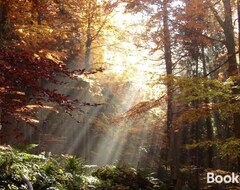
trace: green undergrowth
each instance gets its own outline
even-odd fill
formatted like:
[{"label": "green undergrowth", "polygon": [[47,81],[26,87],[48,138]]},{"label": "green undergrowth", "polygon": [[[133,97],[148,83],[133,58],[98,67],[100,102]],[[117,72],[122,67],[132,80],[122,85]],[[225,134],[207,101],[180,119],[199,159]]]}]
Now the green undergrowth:
[{"label": "green undergrowth", "polygon": [[10,147],[0,147],[0,190],[22,190],[29,189],[29,183],[33,188],[35,190],[86,190],[90,189],[103,190],[144,190],[165,189],[165,184],[155,178],[149,176],[146,172],[138,170],[123,164],[110,165],[99,167],[90,171],[89,170],[82,159],[71,155],[52,155],[51,153],[31,154],[26,151],[14,149]]}]

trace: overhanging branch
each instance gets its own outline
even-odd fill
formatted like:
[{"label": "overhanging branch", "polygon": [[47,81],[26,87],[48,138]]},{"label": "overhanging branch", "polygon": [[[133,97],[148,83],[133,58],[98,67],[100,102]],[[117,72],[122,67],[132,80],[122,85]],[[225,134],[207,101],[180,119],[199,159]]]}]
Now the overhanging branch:
[{"label": "overhanging branch", "polygon": [[203,77],[206,77],[213,73],[222,67],[227,63],[228,63],[230,59],[238,53],[240,52],[238,51],[236,52],[230,56],[229,55],[228,59],[218,66],[211,71],[207,74]]}]

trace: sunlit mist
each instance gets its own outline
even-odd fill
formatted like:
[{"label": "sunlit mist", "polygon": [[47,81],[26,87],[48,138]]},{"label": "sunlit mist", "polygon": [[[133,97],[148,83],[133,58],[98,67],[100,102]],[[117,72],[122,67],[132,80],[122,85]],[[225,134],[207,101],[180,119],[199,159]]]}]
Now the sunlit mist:
[{"label": "sunlit mist", "polygon": [[[136,25],[142,20],[136,15],[124,14],[121,9],[112,18],[112,24],[114,29],[120,33],[112,33],[108,30],[104,32],[105,44],[101,47],[104,51],[103,62],[104,72],[93,75],[76,75],[77,81],[65,80],[66,84],[58,90],[62,93],[68,94],[70,98],[78,99],[80,109],[67,112],[61,109],[45,111],[39,111],[41,134],[38,141],[43,150],[46,148],[54,153],[65,153],[74,154],[82,157],[88,162],[92,164],[103,165],[123,161],[138,167],[145,154],[150,154],[146,148],[150,137],[155,132],[151,130],[155,124],[149,123],[148,118],[144,118],[115,122],[112,120],[120,115],[126,112],[132,107],[142,101],[148,101],[156,99],[158,94],[162,90],[162,86],[149,86],[152,81],[157,79],[156,76],[162,73],[164,68],[149,58],[149,50],[145,48],[141,48],[135,43],[138,33],[142,31],[142,27]],[[73,60],[73,67],[81,67],[83,61],[81,55],[77,59]],[[159,110],[155,110],[150,116],[158,114]],[[100,104],[94,107],[94,103]],[[128,142],[132,139],[134,139],[132,143]],[[83,104],[88,102],[89,106]]]}]

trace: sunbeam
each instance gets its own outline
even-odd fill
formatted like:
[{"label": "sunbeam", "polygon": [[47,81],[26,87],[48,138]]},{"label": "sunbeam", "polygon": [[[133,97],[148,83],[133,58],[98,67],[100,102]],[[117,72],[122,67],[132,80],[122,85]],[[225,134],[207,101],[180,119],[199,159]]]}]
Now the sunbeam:
[{"label": "sunbeam", "polygon": [[[141,19],[135,15],[125,14],[120,10],[112,19],[112,25],[128,37],[119,39],[115,35],[108,32],[104,34],[108,40],[102,48],[104,56],[96,58],[96,63],[100,64],[99,58],[103,62],[106,69],[103,73],[97,73],[93,75],[75,75],[76,80],[65,79],[61,79],[65,84],[64,86],[48,85],[45,86],[49,88],[57,88],[59,92],[68,95],[70,98],[79,100],[79,105],[82,103],[102,103],[102,105],[96,106],[80,106],[80,110],[73,110],[69,112],[65,112],[62,108],[55,108],[57,112],[53,110],[43,111],[39,111],[38,115],[40,119],[39,127],[42,131],[36,141],[40,146],[40,150],[46,150],[56,153],[65,153],[72,154],[83,157],[88,163],[102,165],[123,161],[137,167],[140,166],[141,159],[148,153],[146,148],[151,129],[150,123],[147,118],[138,118],[131,120],[118,123],[112,122],[113,118],[127,111],[139,102],[155,99],[155,91],[159,91],[159,86],[153,87],[148,85],[154,78],[156,74],[160,74],[164,68],[156,65],[155,61],[151,61],[148,54],[148,50],[140,48],[135,44],[135,36],[142,28],[135,27]],[[79,57],[74,59],[70,69],[83,68],[84,64],[83,56],[79,54]],[[99,52],[91,52],[95,55]],[[124,18],[119,20],[119,17]],[[93,64],[93,67],[97,66]]]}]

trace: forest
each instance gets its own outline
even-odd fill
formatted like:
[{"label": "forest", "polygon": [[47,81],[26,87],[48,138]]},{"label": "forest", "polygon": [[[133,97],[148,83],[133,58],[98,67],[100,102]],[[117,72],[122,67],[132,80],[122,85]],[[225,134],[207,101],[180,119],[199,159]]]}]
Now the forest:
[{"label": "forest", "polygon": [[202,190],[206,189],[219,190],[240,190],[240,139],[240,0],[0,0],[0,190],[159,190]]}]

